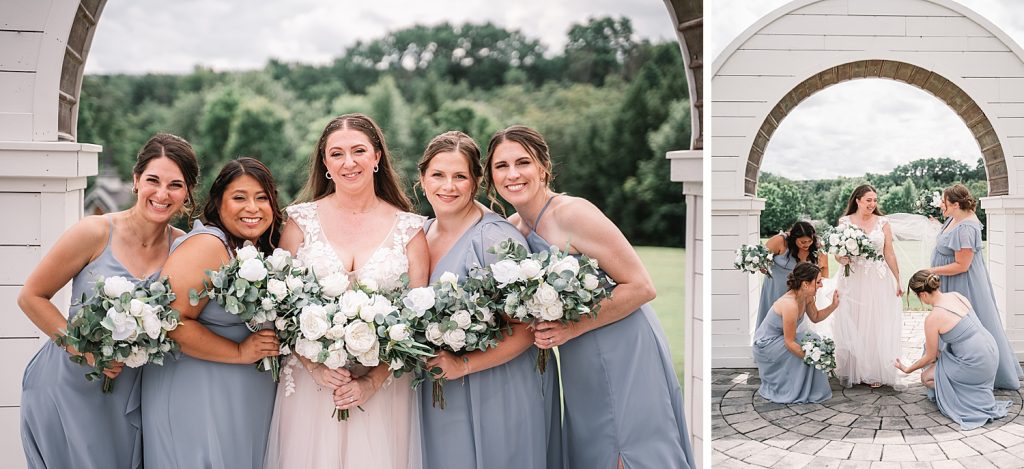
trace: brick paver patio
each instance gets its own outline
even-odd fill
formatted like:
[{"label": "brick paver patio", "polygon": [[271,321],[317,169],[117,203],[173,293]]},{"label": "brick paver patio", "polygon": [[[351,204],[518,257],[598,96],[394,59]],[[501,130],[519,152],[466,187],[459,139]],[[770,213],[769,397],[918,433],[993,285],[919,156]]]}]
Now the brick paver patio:
[{"label": "brick paver patio", "polygon": [[[1022,394],[1018,391],[996,391],[997,398],[1013,400],[1007,417],[974,430],[962,432],[958,425],[941,414],[935,405],[927,399],[925,387],[919,383],[919,371],[904,379],[899,392],[891,387],[873,389],[863,384],[844,390],[832,379],[833,399],[821,404],[788,405],[771,403],[756,394],[760,383],[756,369],[714,369],[712,375],[712,464],[715,469],[766,467],[782,468],[945,469],[1024,468],[1024,417],[1021,413]],[[924,313],[910,313],[904,318],[903,351],[906,359],[912,360],[920,356],[923,342],[922,326]]]}]

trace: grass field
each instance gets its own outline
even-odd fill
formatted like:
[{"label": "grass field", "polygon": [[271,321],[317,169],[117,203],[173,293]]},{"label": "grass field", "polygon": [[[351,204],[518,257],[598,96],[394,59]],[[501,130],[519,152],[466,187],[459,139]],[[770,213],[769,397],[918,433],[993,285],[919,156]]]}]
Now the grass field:
[{"label": "grass field", "polygon": [[684,356],[683,351],[684,328],[683,309],[685,295],[684,288],[684,250],[677,248],[651,247],[637,247],[636,249],[654,281],[657,292],[657,297],[652,304],[656,311],[662,326],[667,336],[676,372],[682,382]]}]

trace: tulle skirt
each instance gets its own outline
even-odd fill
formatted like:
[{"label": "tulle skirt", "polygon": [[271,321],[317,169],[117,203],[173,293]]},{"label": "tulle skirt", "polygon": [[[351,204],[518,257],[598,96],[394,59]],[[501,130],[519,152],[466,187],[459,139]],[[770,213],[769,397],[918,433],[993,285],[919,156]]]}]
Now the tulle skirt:
[{"label": "tulle skirt", "polygon": [[838,308],[832,315],[831,325],[836,347],[837,375],[842,386],[850,387],[860,383],[902,386],[893,363],[901,354],[900,340],[902,329],[902,298],[896,296],[896,281],[887,265],[880,261],[867,261],[855,259],[852,271],[849,277],[844,276],[842,267],[837,274],[837,288],[840,295]]},{"label": "tulle skirt", "polygon": [[[331,390],[321,388],[293,356],[284,359],[281,381],[277,395],[267,448],[266,469],[303,467],[330,469],[421,469],[420,420],[418,402],[408,374],[398,378],[389,378],[387,383],[362,406],[365,411],[351,409],[349,420],[340,422],[332,415],[334,407]],[[286,373],[290,373],[294,382],[294,393],[288,396]]]}]

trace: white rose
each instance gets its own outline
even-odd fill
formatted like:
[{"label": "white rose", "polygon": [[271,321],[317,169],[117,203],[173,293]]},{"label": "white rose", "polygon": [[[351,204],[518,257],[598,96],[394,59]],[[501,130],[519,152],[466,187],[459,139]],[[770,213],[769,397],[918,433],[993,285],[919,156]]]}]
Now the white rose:
[{"label": "white rose", "polygon": [[417,317],[422,317],[426,311],[434,306],[436,300],[433,288],[429,287],[421,287],[410,290],[403,299],[403,304],[407,307],[414,311]]},{"label": "white rose", "polygon": [[330,264],[325,260],[319,260],[312,263],[311,268],[318,279],[326,277],[330,275],[333,270]]},{"label": "white rose", "polygon": [[148,308],[143,312],[142,321],[142,326],[146,334],[153,339],[157,339],[160,335],[162,328],[161,322],[156,313],[156,308]]},{"label": "white rose", "polygon": [[129,301],[129,313],[133,316],[138,317],[142,316],[145,304],[141,301],[134,298]]},{"label": "white rose", "polygon": [[111,346],[104,346],[102,347],[101,348],[101,352],[103,356],[108,357],[112,356],[114,352],[113,347]]},{"label": "white rose", "polygon": [[404,362],[399,358],[394,358],[389,365],[389,370],[393,371],[396,370],[402,369],[404,366]]},{"label": "white rose", "polygon": [[496,281],[499,283],[499,287],[503,287],[507,285],[521,280],[521,274],[519,266],[517,262],[510,259],[506,259],[490,265],[490,269]]},{"label": "white rose", "polygon": [[280,280],[272,278],[267,281],[267,289],[269,293],[279,300],[283,299],[287,295],[288,291],[288,287],[285,281]]},{"label": "white rose", "polygon": [[346,274],[340,272],[336,272],[318,280],[319,285],[321,286],[323,295],[332,298],[342,295],[349,286],[349,280]]},{"label": "white rose", "polygon": [[318,341],[304,339],[306,338],[299,337],[296,342],[295,348],[295,352],[299,355],[313,361],[317,361],[321,352],[323,349],[323,345]]},{"label": "white rose", "polygon": [[362,291],[358,290],[349,290],[344,293],[341,298],[339,307],[342,314],[348,318],[353,318],[359,315],[362,308],[370,302],[370,297]]},{"label": "white rose", "polygon": [[161,326],[164,330],[171,331],[176,329],[178,325],[177,319],[171,318],[167,318],[161,321]]},{"label": "white rose", "polygon": [[580,268],[578,260],[574,256],[568,255],[557,262],[551,265],[548,269],[549,272],[561,274],[560,273],[566,271],[571,271],[574,277],[578,273]]},{"label": "white rose", "polygon": [[304,287],[304,283],[302,279],[298,277],[292,276],[286,276],[285,282],[289,290],[293,292],[301,291]]},{"label": "white rose", "polygon": [[440,276],[439,281],[441,283],[450,283],[453,287],[458,285],[458,275],[448,271],[446,271]]},{"label": "white rose", "polygon": [[379,365],[379,347],[375,346],[365,353],[357,356],[357,359],[362,366],[373,367]]},{"label": "white rose", "polygon": [[560,300],[555,304],[545,305],[540,308],[539,314],[541,318],[546,321],[553,321],[558,320],[563,318],[563,306]]},{"label": "white rose", "polygon": [[376,280],[368,278],[366,279],[361,279],[360,282],[363,287],[372,292],[379,291],[379,286]]},{"label": "white rose", "polygon": [[853,252],[856,248],[857,250],[858,245],[857,241],[854,239],[847,239],[844,244],[844,245],[848,251]]},{"label": "white rose", "polygon": [[530,300],[535,304],[542,305],[550,305],[559,302],[559,296],[557,291],[549,283],[541,283]]},{"label": "white rose", "polygon": [[360,321],[354,321],[345,326],[345,348],[353,355],[361,355],[366,353],[372,348],[377,347],[377,337],[374,331],[367,323]]},{"label": "white rose", "polygon": [[344,350],[331,350],[328,355],[323,364],[330,369],[335,370],[345,366],[347,363],[347,355]]},{"label": "white rose", "polygon": [[440,325],[437,323],[429,323],[425,331],[426,338],[432,343],[439,346],[442,342],[442,333],[440,329]]},{"label": "white rose", "polygon": [[325,338],[336,341],[345,337],[345,324],[344,323],[340,324],[336,324],[330,327],[324,335]]},{"label": "white rose", "polygon": [[123,294],[132,292],[135,288],[135,284],[124,277],[120,276],[115,276],[104,279],[103,294],[110,298],[120,298]]},{"label": "white rose", "polygon": [[386,297],[379,295],[374,295],[371,299],[370,303],[364,306],[360,311],[360,318],[369,323],[373,323],[377,315],[387,315],[396,309]]},{"label": "white rose", "polygon": [[299,315],[300,330],[305,337],[310,340],[316,340],[320,338],[324,335],[331,325],[327,317],[327,312],[322,306],[315,304],[309,304],[303,307]]},{"label": "white rose", "polygon": [[400,323],[391,326],[388,330],[388,334],[390,339],[394,341],[402,341],[406,340],[410,337],[410,333],[407,325]]},{"label": "white rose", "polygon": [[444,332],[442,341],[449,346],[452,350],[457,351],[461,350],[466,345],[466,335],[464,330],[460,329],[454,329]]},{"label": "white rose", "polygon": [[287,265],[288,260],[291,258],[291,254],[286,250],[280,248],[276,248],[272,254],[267,260],[268,262],[274,270],[279,272],[283,270]]},{"label": "white rose", "polygon": [[592,291],[597,289],[599,287],[600,283],[597,277],[591,274],[586,274],[583,279],[583,287],[588,290]]},{"label": "white rose", "polygon": [[286,319],[284,318],[277,318],[274,324],[276,329],[281,330],[283,330],[287,328],[288,323]]},{"label": "white rose", "polygon": [[832,233],[834,234],[829,235],[828,242],[828,244],[834,246],[839,244],[841,239],[840,235],[836,233]]},{"label": "white rose", "polygon": [[485,307],[482,307],[477,310],[481,313],[482,318],[484,322],[490,323],[493,318],[494,314],[493,313],[490,309]]},{"label": "white rose", "polygon": [[257,282],[266,278],[268,272],[261,260],[257,259],[248,259],[242,262],[238,270],[238,276],[251,282]]},{"label": "white rose", "polygon": [[134,318],[131,318],[127,313],[118,312],[113,308],[107,309],[106,317],[101,321],[101,325],[112,332],[112,337],[115,341],[128,340],[133,340],[137,335],[137,324]]},{"label": "white rose", "polygon": [[270,297],[266,297],[261,300],[261,308],[265,311],[270,311],[274,309],[275,305],[273,301]]},{"label": "white rose", "polygon": [[132,350],[128,357],[125,358],[124,364],[131,368],[138,368],[149,362],[149,354],[144,350],[138,347],[132,347]]},{"label": "white rose", "polygon": [[243,262],[248,260],[255,259],[259,253],[255,246],[247,243],[246,245],[236,251],[236,257],[238,260]]},{"label": "white rose", "polygon": [[451,317],[452,321],[456,322],[456,323],[460,329],[466,329],[471,323],[471,316],[469,312],[465,310],[459,310],[454,313]]},{"label": "white rose", "polygon": [[525,259],[519,264],[521,276],[525,279],[540,279],[543,275],[543,269],[541,265],[538,261],[531,259]]}]

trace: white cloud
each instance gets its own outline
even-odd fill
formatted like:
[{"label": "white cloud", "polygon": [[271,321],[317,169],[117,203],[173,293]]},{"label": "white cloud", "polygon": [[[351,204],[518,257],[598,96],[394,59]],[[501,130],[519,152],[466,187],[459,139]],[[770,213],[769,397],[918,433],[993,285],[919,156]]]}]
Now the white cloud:
[{"label": "white cloud", "polygon": [[[963,161],[973,167],[981,155],[977,143],[959,117],[943,103],[929,94],[910,85],[882,79],[868,79],[843,83],[821,91],[807,99],[785,118],[768,144],[762,170],[797,179],[807,179],[862,175],[868,172],[886,172],[899,165],[916,159],[943,156]],[[789,0],[713,0],[709,26],[712,57],[716,58],[736,37],[762,17],[786,4]],[[984,16],[1019,43],[1024,37],[1024,9],[1014,0],[962,0],[958,2]]]},{"label": "white cloud", "polygon": [[597,16],[625,16],[630,18],[638,37],[656,40],[673,40],[675,35],[665,2],[653,0],[623,2],[608,0],[547,2],[540,0],[498,3],[481,0],[467,1],[420,2],[409,0],[379,0],[366,4],[296,0],[269,2],[244,2],[225,0],[186,0],[174,2],[151,0],[133,0],[129,2],[108,2],[102,14],[86,66],[86,73],[188,72],[197,64],[223,69],[248,69],[262,67],[269,58],[316,63],[328,62],[358,40],[372,40],[383,36],[386,32],[418,24],[456,23],[489,21],[506,28],[519,29],[529,37],[539,39],[551,50],[562,50],[570,25]]}]

